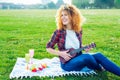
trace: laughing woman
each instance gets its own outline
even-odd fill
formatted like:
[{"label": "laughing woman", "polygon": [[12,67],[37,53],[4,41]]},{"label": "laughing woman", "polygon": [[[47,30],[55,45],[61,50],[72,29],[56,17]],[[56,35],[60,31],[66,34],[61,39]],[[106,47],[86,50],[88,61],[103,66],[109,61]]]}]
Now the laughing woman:
[{"label": "laughing woman", "polygon": [[[105,70],[117,75],[120,76],[120,67],[119,67],[107,58],[102,54],[100,53],[96,53],[93,55],[86,54],[82,54],[82,51],[78,52],[80,53],[78,54],[73,57],[72,55],[68,54],[70,49],[75,49],[82,48],[82,29],[81,27],[84,20],[84,18],[80,12],[78,8],[77,8],[73,5],[62,5],[58,10],[56,16],[57,28],[54,32],[49,42],[48,42],[46,47],[48,52],[59,56],[61,63],[61,68],[67,71],[78,71],[85,67],[86,66],[91,69],[102,71],[105,69]],[[56,43],[58,47],[58,50],[54,48]],[[85,49],[85,51],[89,51],[91,49]],[[67,61],[65,62],[61,61],[63,60]]]}]

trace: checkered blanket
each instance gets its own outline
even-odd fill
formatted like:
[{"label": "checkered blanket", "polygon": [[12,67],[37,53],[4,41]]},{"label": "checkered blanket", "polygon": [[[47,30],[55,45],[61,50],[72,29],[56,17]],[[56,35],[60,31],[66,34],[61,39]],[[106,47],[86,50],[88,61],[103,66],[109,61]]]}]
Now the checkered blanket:
[{"label": "checkered blanket", "polygon": [[27,71],[26,66],[27,65],[24,58],[17,58],[17,60],[15,66],[13,68],[12,72],[11,72],[9,77],[11,78],[9,79],[16,78],[21,78],[22,80],[23,76],[25,78],[30,77],[30,78],[34,76],[45,77],[47,76],[48,77],[63,76],[71,74],[84,76],[87,75],[95,74],[97,73],[92,70],[86,67],[84,68],[80,71],[73,71],[67,72],[69,71],[64,71],[62,68],[61,70],[59,58],[57,57],[55,57],[51,59],[47,58],[41,59],[42,60],[37,59],[33,59],[33,63],[36,64],[44,63],[47,64],[48,67],[47,67],[44,69],[40,71],[34,72],[30,71],[32,70],[28,70]]}]

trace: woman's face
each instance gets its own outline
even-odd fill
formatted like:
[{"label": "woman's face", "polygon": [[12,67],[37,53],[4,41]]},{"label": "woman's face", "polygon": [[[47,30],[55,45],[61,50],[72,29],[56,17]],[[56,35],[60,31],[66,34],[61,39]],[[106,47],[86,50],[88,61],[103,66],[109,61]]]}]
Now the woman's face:
[{"label": "woman's face", "polygon": [[63,25],[67,25],[65,26],[70,25],[71,21],[67,12],[68,11],[62,11],[61,16],[61,18]]}]

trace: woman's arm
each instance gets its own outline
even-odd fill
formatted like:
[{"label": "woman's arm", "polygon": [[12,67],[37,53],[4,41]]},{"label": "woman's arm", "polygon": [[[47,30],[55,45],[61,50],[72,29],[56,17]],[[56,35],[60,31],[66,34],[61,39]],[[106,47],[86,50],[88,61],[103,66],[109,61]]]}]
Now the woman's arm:
[{"label": "woman's arm", "polygon": [[46,48],[47,52],[48,52],[55,55],[63,57],[66,61],[70,60],[72,56],[66,52],[69,52],[67,51],[60,51],[50,48]]},{"label": "woman's arm", "polygon": [[60,56],[60,51],[58,51],[54,49],[50,48],[46,48],[47,52],[48,52],[55,55]]},{"label": "woman's arm", "polygon": [[[90,52],[91,48],[87,48],[83,50],[87,53]],[[82,45],[83,48],[85,45]]]}]

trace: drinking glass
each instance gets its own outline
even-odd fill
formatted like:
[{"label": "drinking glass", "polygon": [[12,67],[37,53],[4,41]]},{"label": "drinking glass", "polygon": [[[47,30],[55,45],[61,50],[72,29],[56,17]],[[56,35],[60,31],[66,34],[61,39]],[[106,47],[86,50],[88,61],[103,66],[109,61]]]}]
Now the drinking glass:
[{"label": "drinking glass", "polygon": [[33,62],[34,50],[35,49],[31,49],[29,50],[30,60],[31,65]]},{"label": "drinking glass", "polygon": [[27,64],[26,70],[27,69],[28,70],[29,69],[28,65],[30,60],[30,55],[29,54],[25,54],[25,60]]}]

